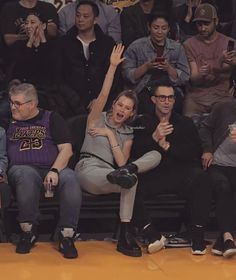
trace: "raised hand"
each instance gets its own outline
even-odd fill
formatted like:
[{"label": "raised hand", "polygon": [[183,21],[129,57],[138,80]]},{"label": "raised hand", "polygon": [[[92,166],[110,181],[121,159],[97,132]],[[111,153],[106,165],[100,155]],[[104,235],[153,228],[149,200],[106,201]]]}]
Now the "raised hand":
[{"label": "raised hand", "polygon": [[125,58],[123,56],[123,58],[121,57],[124,50],[124,46],[121,44],[117,44],[119,45],[114,46],[110,57],[110,64],[116,67],[122,62],[123,62]]},{"label": "raised hand", "polygon": [[235,50],[230,51],[224,50],[226,51],[223,51],[222,59],[223,63],[230,64],[234,61],[235,57]]}]

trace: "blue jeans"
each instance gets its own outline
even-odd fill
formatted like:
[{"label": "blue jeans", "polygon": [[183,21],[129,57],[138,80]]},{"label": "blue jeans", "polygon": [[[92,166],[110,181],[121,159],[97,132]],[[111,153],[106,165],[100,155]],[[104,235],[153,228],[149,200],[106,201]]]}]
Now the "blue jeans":
[{"label": "blue jeans", "polygon": [[[19,209],[18,222],[27,222],[37,224],[39,213],[39,203],[41,190],[44,190],[43,181],[49,170],[47,169],[38,168],[26,165],[15,165],[10,168],[8,175],[9,183],[15,190]],[[77,227],[81,205],[81,201],[82,195],[77,175],[74,171],[68,168],[64,168],[59,175],[59,183],[55,190],[59,193],[60,216],[59,221],[59,228],[70,228],[77,229]]]}]

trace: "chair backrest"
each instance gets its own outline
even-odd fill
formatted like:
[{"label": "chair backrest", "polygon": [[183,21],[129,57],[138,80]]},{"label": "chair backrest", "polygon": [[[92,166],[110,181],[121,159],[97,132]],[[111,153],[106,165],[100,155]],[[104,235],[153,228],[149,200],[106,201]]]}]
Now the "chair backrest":
[{"label": "chair backrest", "polygon": [[72,142],[72,145],[74,154],[71,159],[69,163],[69,167],[72,168],[74,168],[79,159],[79,154],[84,140],[86,127],[87,121],[87,115],[79,115],[67,120],[67,123],[70,130]]}]

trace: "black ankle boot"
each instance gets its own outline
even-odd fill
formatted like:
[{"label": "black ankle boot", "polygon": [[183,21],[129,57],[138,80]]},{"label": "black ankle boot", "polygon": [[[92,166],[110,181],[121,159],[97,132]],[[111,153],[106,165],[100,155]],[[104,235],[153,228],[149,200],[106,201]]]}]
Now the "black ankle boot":
[{"label": "black ankle boot", "polygon": [[132,187],[136,184],[137,180],[137,175],[136,177],[137,169],[138,169],[136,165],[132,163],[123,166],[109,173],[107,176],[108,181],[113,184],[116,184],[122,187],[123,188],[128,189]]},{"label": "black ankle boot", "polygon": [[120,229],[120,233],[117,246],[117,250],[125,255],[134,257],[138,257],[142,256],[142,252],[140,248],[136,242],[133,235],[130,231],[129,227],[130,223],[128,223],[122,222],[121,225]]}]

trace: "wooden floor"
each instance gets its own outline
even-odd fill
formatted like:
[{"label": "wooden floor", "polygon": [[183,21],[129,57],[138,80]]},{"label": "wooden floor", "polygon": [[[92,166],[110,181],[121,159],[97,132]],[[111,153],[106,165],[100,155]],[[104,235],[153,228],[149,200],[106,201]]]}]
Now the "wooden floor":
[{"label": "wooden floor", "polygon": [[9,280],[13,279],[18,280],[55,280],[101,280],[134,280],[153,280],[194,280],[196,279],[203,280],[207,279],[212,280],[236,280],[236,258],[226,260],[222,257],[217,257],[210,254],[210,248],[208,248],[208,253],[204,256],[193,256],[190,251],[190,248],[174,249],[165,249],[158,253],[151,255],[144,253],[141,258],[134,258],[125,256],[117,252],[113,243],[108,241],[77,241],[76,245],[79,251],[79,258],[72,260],[66,260],[57,252],[55,244],[40,242],[35,246],[30,254],[24,255],[15,254],[15,248],[12,244],[0,243],[0,280]]}]

